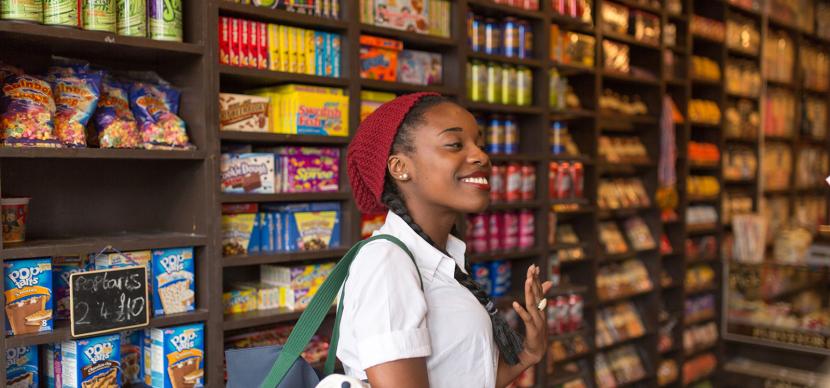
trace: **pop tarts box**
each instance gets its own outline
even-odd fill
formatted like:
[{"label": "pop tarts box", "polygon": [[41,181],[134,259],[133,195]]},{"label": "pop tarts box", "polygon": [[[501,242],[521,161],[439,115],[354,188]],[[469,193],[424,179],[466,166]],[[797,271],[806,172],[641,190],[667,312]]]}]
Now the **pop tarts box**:
[{"label": "pop tarts box", "polygon": [[5,310],[6,318],[6,335],[15,335],[51,331],[53,327],[52,266],[50,257],[42,258],[18,260],[11,260],[3,262],[4,270]]},{"label": "pop tarts box", "polygon": [[63,388],[113,387],[120,386],[121,376],[120,335],[115,334],[97,337],[66,341],[61,344],[61,367]]},{"label": "pop tarts box", "polygon": [[32,346],[16,347],[10,347],[6,349],[6,387],[13,388],[37,388],[39,378],[38,365],[39,361],[38,354],[38,347],[35,345]]},{"label": "pop tarts box", "polygon": [[511,284],[511,262],[504,260],[497,260],[489,263],[490,267],[490,274],[493,288],[492,297],[499,297],[504,296],[509,293]]},{"label": "pop tarts box", "polygon": [[195,307],[195,267],[193,247],[184,247],[153,250],[152,268],[153,280],[153,298],[154,316],[193,311]]},{"label": "pop tarts box", "polygon": [[490,268],[489,263],[474,263],[471,267],[473,278],[477,283],[481,285],[482,290],[488,295],[492,295],[493,291],[493,283],[492,279],[490,275]]},{"label": "pop tarts box", "polygon": [[145,330],[135,330],[131,331],[126,331],[121,333],[121,343],[120,347],[121,355],[121,367],[123,375],[123,382],[127,385],[138,385],[144,383],[145,361],[144,349],[145,341]]},{"label": "pop tarts box", "polygon": [[150,330],[152,342],[151,351],[151,387],[156,388],[170,388],[203,387],[204,365],[204,325],[199,323],[190,325]]},{"label": "pop tarts box", "polygon": [[91,269],[91,266],[80,257],[77,256],[73,257],[55,257],[52,262],[53,270],[53,290],[55,301],[56,319],[61,320],[69,319],[70,314],[69,309],[69,283],[70,275],[77,272],[83,272]]}]

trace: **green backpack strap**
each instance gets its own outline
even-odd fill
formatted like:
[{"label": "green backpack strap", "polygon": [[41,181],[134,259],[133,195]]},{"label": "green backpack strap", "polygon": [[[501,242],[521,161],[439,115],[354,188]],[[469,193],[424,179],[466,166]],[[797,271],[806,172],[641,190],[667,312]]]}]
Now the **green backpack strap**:
[{"label": "green backpack strap", "polygon": [[[418,267],[412,254],[405,244],[395,237],[390,235],[380,234],[359,242],[352,247],[336,265],[330,274],[317,291],[309,304],[296,323],[286,343],[283,347],[277,360],[261,385],[261,388],[276,388],[301,354],[328,314],[334,300],[347,279],[350,266],[360,250],[366,243],[381,239],[387,240],[397,245],[409,256],[418,272],[422,291],[423,285]],[[339,338],[339,326],[342,313],[343,291],[337,311],[328,355],[324,369],[324,374],[328,375],[333,372],[336,358],[336,351]]]}]

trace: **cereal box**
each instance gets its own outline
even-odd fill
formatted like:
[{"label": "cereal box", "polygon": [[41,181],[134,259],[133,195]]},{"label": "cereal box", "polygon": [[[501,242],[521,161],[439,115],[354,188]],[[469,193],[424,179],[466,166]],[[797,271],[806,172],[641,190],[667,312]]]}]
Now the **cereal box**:
[{"label": "cereal box", "polygon": [[255,228],[258,228],[260,237],[259,242],[259,251],[263,253],[271,253],[276,250],[274,224],[274,220],[273,213],[258,213]]},{"label": "cereal box", "polygon": [[403,49],[403,43],[397,40],[365,35],[360,35],[360,74],[361,78],[389,81],[397,81],[398,57],[399,52]]},{"label": "cereal box", "polygon": [[245,154],[222,154],[221,163],[221,188],[224,193],[275,193],[274,179],[275,169],[275,160],[273,154],[259,153],[249,153]]},{"label": "cereal box", "polygon": [[81,272],[89,270],[91,266],[81,257],[75,256],[73,257],[54,257],[52,262],[53,270],[53,287],[55,314],[55,319],[61,320],[68,319],[70,315],[69,308],[69,278],[72,273]]},{"label": "cereal box", "polygon": [[305,30],[305,47],[306,51],[305,55],[306,59],[306,74],[315,75],[316,73],[316,62],[315,37],[315,31],[311,30]]},{"label": "cereal box", "polygon": [[271,120],[272,132],[287,134],[338,136],[348,136],[348,107],[349,99],[342,89],[293,84],[288,84],[282,86],[255,90],[248,93],[271,98]]},{"label": "cereal box", "polygon": [[10,347],[6,349],[6,388],[38,388],[39,378],[38,365],[39,361],[38,354],[38,348],[35,344],[31,346],[17,347]]},{"label": "cereal box", "polygon": [[333,77],[341,77],[341,68],[340,64],[341,60],[342,42],[342,37],[337,34],[328,34],[331,36],[330,45],[330,55],[329,60],[331,63],[333,69],[331,75]]},{"label": "cereal box", "polygon": [[192,247],[173,248],[153,250],[153,264],[152,268],[153,280],[153,298],[154,316],[193,311],[195,307],[195,267],[194,256]]},{"label": "cereal box", "polygon": [[51,331],[53,324],[52,269],[51,258],[43,258],[16,260],[11,260],[3,262],[4,270],[6,329],[6,335],[30,334],[40,332]]},{"label": "cereal box", "polygon": [[123,381],[125,385],[136,386],[143,384],[145,380],[144,372],[145,370],[144,360],[145,362],[144,347],[146,331],[142,330],[137,330],[122,332],[120,348],[121,356],[121,367],[123,375]]},{"label": "cereal box", "polygon": [[409,31],[425,34],[429,32],[429,22],[427,18],[428,12],[427,6],[430,2],[422,0],[374,0],[374,25],[400,30]]},{"label": "cereal box", "polygon": [[152,388],[189,388],[203,385],[204,369],[204,327],[202,323],[159,329],[150,329],[152,342],[151,350]]},{"label": "cereal box", "polygon": [[258,37],[258,22],[251,21],[247,21],[248,27],[248,32],[249,36],[248,41],[249,46],[248,51],[248,67],[253,68],[258,68],[258,61],[259,43],[257,39]]},{"label": "cereal box", "polygon": [[261,236],[257,219],[257,204],[224,204],[222,207],[222,221],[221,219],[222,232],[223,256],[229,256],[244,255],[259,252]]},{"label": "cereal box", "polygon": [[442,58],[440,54],[414,50],[404,50],[400,52],[398,60],[398,78],[400,82],[421,85],[426,85],[441,84],[442,80]]},{"label": "cereal box", "polygon": [[220,130],[240,131],[251,132],[266,132],[270,129],[269,122],[269,110],[270,98],[264,97],[226,93],[220,93],[219,97],[220,111]]},{"label": "cereal box", "polygon": [[62,381],[63,387],[70,388],[117,387],[121,381],[121,367],[120,334],[66,341],[61,344],[62,374]]},{"label": "cereal box", "polygon": [[326,59],[325,55],[326,49],[325,51],[326,36],[328,33],[320,31],[314,31],[313,41],[314,53],[315,71],[315,75],[321,76],[325,75],[325,63]]}]

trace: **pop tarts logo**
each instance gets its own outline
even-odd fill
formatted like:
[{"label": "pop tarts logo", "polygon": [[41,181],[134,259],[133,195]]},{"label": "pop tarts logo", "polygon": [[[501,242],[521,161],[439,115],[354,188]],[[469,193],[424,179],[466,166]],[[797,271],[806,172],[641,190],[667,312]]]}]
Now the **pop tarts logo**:
[{"label": "pop tarts logo", "polygon": [[7,369],[17,365],[25,364],[29,362],[30,347],[12,347],[7,350]]},{"label": "pop tarts logo", "polygon": [[85,356],[90,360],[90,364],[94,364],[110,359],[112,356],[113,348],[113,344],[110,342],[104,342],[102,343],[98,343],[91,346],[84,351]]},{"label": "pop tarts logo", "polygon": [[14,283],[16,288],[21,288],[35,286],[39,284],[39,275],[43,272],[40,268],[36,266],[31,267],[26,267],[15,270],[10,272],[8,276],[10,280]]},{"label": "pop tarts logo", "polygon": [[191,349],[195,347],[195,342],[197,338],[196,330],[192,329],[188,329],[181,334],[176,336],[171,339],[171,344],[173,345],[177,352],[181,352],[185,350]]},{"label": "pop tarts logo", "polygon": [[184,271],[185,267],[184,263],[185,261],[185,256],[182,254],[173,254],[161,258],[160,263],[164,269],[165,273],[172,273],[182,271]]}]

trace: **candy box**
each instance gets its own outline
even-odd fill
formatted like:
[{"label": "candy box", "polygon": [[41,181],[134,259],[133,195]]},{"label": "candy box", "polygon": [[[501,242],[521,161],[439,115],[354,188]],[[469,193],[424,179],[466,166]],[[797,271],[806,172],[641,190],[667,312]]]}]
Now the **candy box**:
[{"label": "candy box", "polygon": [[272,194],[276,192],[274,184],[275,172],[275,162],[273,154],[257,153],[249,153],[245,154],[222,154],[221,163],[221,188],[224,193],[268,193]]},{"label": "candy box", "polygon": [[289,251],[301,251],[325,249],[340,246],[340,224],[341,212],[339,203],[330,202],[326,203],[295,204],[272,207],[266,207],[266,209],[282,213],[281,226],[282,234],[282,250]]},{"label": "candy box", "polygon": [[290,267],[271,265],[262,265],[260,274],[262,283],[282,287],[288,287],[290,295],[283,300],[281,294],[281,307],[286,307],[292,309],[304,309],[312,299],[316,292],[334,268],[334,263],[328,263],[324,264],[320,264]]},{"label": "candy box", "polygon": [[425,34],[429,32],[428,7],[429,2],[422,0],[374,0],[374,11],[375,15],[373,24],[380,26],[399,30],[410,31]]},{"label": "candy box", "polygon": [[360,222],[361,238],[363,239],[371,237],[373,233],[381,228],[385,222],[386,218],[386,213],[381,213],[377,214],[361,214],[361,224]]},{"label": "candy box", "polygon": [[125,385],[139,385],[144,383],[145,360],[144,347],[146,336],[146,330],[134,330],[121,333],[121,342],[120,346],[121,358],[121,367],[123,375],[123,381]]},{"label": "candy box", "polygon": [[339,190],[339,172],[340,152],[339,148],[325,147],[306,147],[287,146],[256,150],[261,152],[265,151],[275,153],[277,159],[276,178],[277,192],[314,192],[335,191]]},{"label": "candy box", "polygon": [[202,323],[159,329],[150,329],[152,342],[151,350],[152,388],[180,388],[202,386],[204,373],[204,327]]},{"label": "candy box", "polygon": [[360,74],[361,78],[389,81],[397,81],[398,59],[399,52],[403,49],[403,42],[396,40],[364,35],[360,35]]},{"label": "candy box", "polygon": [[257,214],[257,204],[223,204],[222,209],[222,218],[221,222],[222,230],[222,242],[223,256],[231,256],[242,255],[259,252],[261,234]]},{"label": "candy box", "polygon": [[270,99],[266,97],[253,96],[240,94],[220,93],[219,99],[220,111],[220,130],[255,132],[268,132],[270,127],[269,122],[269,111]]},{"label": "candy box", "polygon": [[245,289],[234,287],[234,289],[223,293],[224,314],[236,314],[254,311],[257,309],[257,299],[256,290],[248,288]]},{"label": "candy box", "polygon": [[194,283],[195,273],[195,267],[193,247],[184,247],[153,250],[153,262],[152,266],[153,282],[153,298],[154,316],[193,311],[195,307],[195,287]]},{"label": "candy box", "polygon": [[443,70],[442,63],[442,58],[440,54],[414,50],[402,50],[398,56],[398,82],[421,85],[433,85],[442,83],[442,74]]},{"label": "candy box", "polygon": [[38,354],[38,348],[35,344],[31,346],[17,347],[10,347],[6,349],[6,387],[13,388],[37,388],[39,378],[38,365],[39,361]]},{"label": "candy box", "polygon": [[6,335],[29,334],[33,333],[51,331],[53,324],[52,269],[51,258],[43,258],[16,260],[8,260],[3,263],[4,275],[6,329]]},{"label": "candy box", "polygon": [[120,334],[105,336],[66,341],[61,344],[61,367],[63,388],[112,387],[120,386],[121,378]]},{"label": "candy box", "polygon": [[70,314],[69,307],[69,278],[72,273],[82,272],[90,269],[90,266],[80,257],[77,256],[73,257],[55,257],[52,262],[53,270],[53,290],[55,301],[56,319],[69,319]]},{"label": "candy box", "polygon": [[379,92],[362,90],[361,93],[360,121],[362,122],[367,116],[373,112],[384,103],[392,100],[397,96],[393,93]]}]

